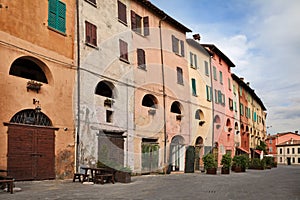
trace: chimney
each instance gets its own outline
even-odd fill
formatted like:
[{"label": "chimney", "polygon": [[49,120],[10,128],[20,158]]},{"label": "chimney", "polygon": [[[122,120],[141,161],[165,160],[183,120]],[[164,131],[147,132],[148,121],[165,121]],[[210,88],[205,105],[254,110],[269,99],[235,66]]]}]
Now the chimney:
[{"label": "chimney", "polygon": [[298,134],[298,130],[294,132],[296,133],[297,134]]},{"label": "chimney", "polygon": [[248,85],[246,86],[250,86],[250,82],[245,83]]},{"label": "chimney", "polygon": [[290,144],[293,144],[293,138],[291,138],[291,140]]},{"label": "chimney", "polygon": [[201,37],[200,34],[194,34],[193,36],[194,40],[196,40],[200,41]]},{"label": "chimney", "polygon": [[239,78],[241,79],[239,80],[244,81],[244,78],[242,77]]}]

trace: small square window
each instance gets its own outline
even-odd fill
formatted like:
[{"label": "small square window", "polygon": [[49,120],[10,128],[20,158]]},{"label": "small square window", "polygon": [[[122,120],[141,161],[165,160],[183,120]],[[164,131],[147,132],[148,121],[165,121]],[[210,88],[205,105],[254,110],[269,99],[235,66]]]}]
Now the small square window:
[{"label": "small square window", "polygon": [[90,23],[86,21],[85,20],[86,36],[86,43],[96,47],[97,45],[97,27],[91,23]]},{"label": "small square window", "polygon": [[177,83],[183,85],[183,73],[182,68],[178,67],[177,68]]},{"label": "small square window", "polygon": [[124,41],[120,39],[119,41],[120,55],[120,59],[123,61],[128,62],[128,44]]},{"label": "small square window", "polygon": [[109,110],[106,110],[106,122],[108,123],[112,123],[113,121],[113,111]]},{"label": "small square window", "polygon": [[118,17],[119,21],[120,21],[125,24],[127,25],[127,14],[126,9],[127,9],[125,4],[121,3],[123,2],[118,1]]}]

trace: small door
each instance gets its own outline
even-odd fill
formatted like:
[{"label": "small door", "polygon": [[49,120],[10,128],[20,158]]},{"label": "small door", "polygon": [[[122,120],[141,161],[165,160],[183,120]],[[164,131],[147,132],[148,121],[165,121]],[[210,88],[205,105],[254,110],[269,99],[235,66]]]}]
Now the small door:
[{"label": "small door", "polygon": [[287,157],[287,165],[291,165],[291,158],[289,157]]},{"label": "small door", "polygon": [[158,169],[159,151],[159,145],[157,144],[146,143],[142,143],[142,171],[145,172],[153,172],[157,170]]},{"label": "small door", "polygon": [[195,147],[193,146],[189,146],[186,151],[185,169],[185,173],[192,173],[194,172],[195,158]]}]

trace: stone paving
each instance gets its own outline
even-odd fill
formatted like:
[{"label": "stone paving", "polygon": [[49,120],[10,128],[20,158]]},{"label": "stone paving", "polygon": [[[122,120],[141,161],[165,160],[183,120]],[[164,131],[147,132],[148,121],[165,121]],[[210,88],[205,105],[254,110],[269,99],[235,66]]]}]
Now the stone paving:
[{"label": "stone paving", "polygon": [[219,171],[217,175],[207,175],[203,173],[183,174],[159,175],[140,176],[132,177],[132,183],[123,184],[125,183],[87,185],[76,182],[75,184],[70,180],[20,182],[16,182],[16,186],[23,190],[12,194],[4,192],[0,192],[0,199],[16,200],[39,199],[51,200],[58,199],[83,199],[87,200],[94,199],[135,199],[139,200],[150,199],[176,199],[180,200],[189,199],[231,200],[229,199],[240,200],[258,200],[262,199],[281,200],[300,200],[300,166],[279,166],[270,170],[249,170],[245,173],[237,173],[233,172],[229,175],[221,175]]}]

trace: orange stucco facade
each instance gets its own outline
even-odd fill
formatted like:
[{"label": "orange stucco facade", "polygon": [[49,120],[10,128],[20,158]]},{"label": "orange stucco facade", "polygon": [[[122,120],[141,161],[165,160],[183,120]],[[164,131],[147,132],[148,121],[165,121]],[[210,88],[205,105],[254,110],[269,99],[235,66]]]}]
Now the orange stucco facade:
[{"label": "orange stucco facade", "polygon": [[[0,169],[7,169],[8,163],[8,133],[9,127],[2,123],[10,123],[12,119],[19,111],[34,110],[38,107],[41,108],[40,112],[46,115],[50,120],[55,131],[54,163],[55,171],[55,177],[60,178],[71,177],[73,173],[74,155],[74,134],[73,95],[75,79],[75,73],[76,65],[74,57],[75,21],[75,2],[70,0],[63,0],[66,7],[66,18],[65,32],[61,33],[53,29],[48,26],[48,1],[44,1],[34,0],[29,2],[24,0],[20,1],[15,1],[1,0],[0,17],[0,57],[1,61],[0,66],[0,86],[2,93],[0,100],[1,105],[0,110]],[[45,75],[46,79],[38,92],[30,89],[26,88],[31,75],[18,74],[14,74],[12,68],[16,65],[23,65],[28,67],[32,64],[36,66],[39,73]],[[33,124],[26,127],[35,128],[39,128]],[[35,80],[36,76],[31,78]]]}]

